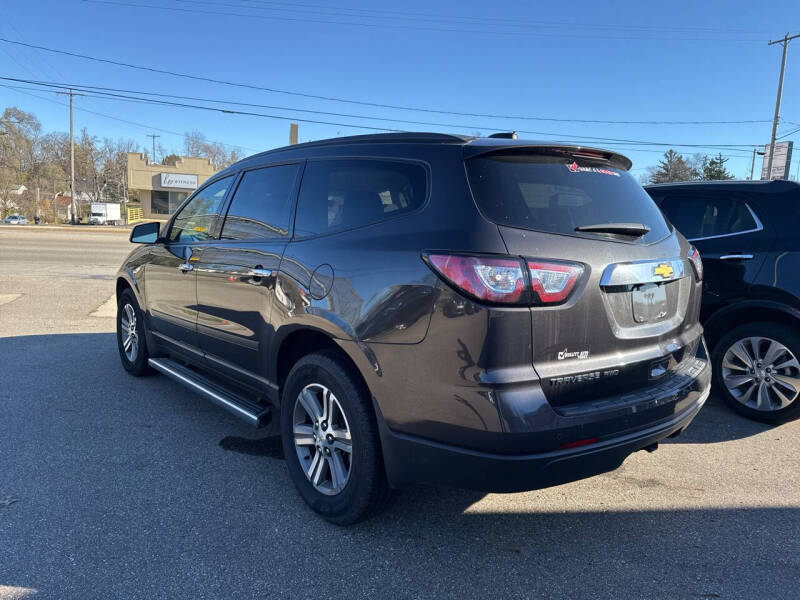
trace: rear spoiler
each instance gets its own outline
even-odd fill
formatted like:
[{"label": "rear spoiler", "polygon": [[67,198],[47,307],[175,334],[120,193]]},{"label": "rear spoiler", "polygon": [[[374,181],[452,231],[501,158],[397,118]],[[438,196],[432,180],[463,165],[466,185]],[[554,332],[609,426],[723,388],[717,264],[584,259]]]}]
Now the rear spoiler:
[{"label": "rear spoiler", "polygon": [[519,143],[504,145],[465,145],[463,151],[465,159],[495,154],[537,154],[553,156],[563,155],[565,159],[588,159],[602,162],[611,167],[628,171],[632,165],[632,161],[625,156],[612,151],[596,148],[583,146],[554,144],[541,144]]}]

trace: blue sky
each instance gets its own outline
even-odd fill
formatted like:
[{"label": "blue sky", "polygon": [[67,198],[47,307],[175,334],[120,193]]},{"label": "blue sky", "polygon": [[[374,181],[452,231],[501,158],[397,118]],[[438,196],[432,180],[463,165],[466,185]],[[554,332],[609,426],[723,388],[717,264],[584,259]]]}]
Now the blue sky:
[{"label": "blue sky", "polygon": [[[495,2],[407,0],[403,3],[359,0],[109,0],[97,3],[78,0],[30,0],[0,3],[0,37],[155,68],[315,95],[392,105],[494,115],[490,117],[438,114],[351,104],[182,79],[0,43],[0,76],[119,88],[278,106],[286,109],[248,109],[269,114],[389,128],[467,133],[517,129],[535,132],[519,137],[560,140],[598,137],[585,144],[618,148],[633,159],[637,177],[667,148],[626,143],[610,144],[611,139],[670,143],[685,154],[718,152],[715,148],[689,148],[677,144],[736,145],[737,149],[721,149],[736,176],[747,177],[750,167],[749,145],[769,142],[780,60],[780,47],[765,42],[800,30],[800,4],[795,0],[761,2],[548,2],[500,0]],[[182,150],[182,132],[198,128],[210,139],[242,147],[247,154],[288,143],[289,121],[92,98],[77,98],[76,126],[100,137],[127,137],[149,148],[148,133],[157,133],[166,152]],[[36,114],[46,130],[69,130],[65,99],[50,92],[0,88],[0,109],[13,105]],[[779,134],[800,128],[800,38],[790,44]],[[503,115],[583,120],[636,121],[765,121],[757,123],[675,125],[560,122],[498,118]],[[363,129],[300,122],[300,141],[368,132]],[[298,112],[302,109],[368,116],[371,120]],[[386,118],[442,123],[432,126],[385,122]],[[140,124],[135,126],[85,111],[89,110]],[[800,131],[785,138],[800,141]]]}]

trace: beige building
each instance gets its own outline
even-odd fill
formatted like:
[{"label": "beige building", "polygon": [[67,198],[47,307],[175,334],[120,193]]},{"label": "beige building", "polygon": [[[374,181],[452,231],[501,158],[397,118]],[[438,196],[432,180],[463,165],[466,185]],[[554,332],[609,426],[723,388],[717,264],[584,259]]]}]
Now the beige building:
[{"label": "beige building", "polygon": [[142,153],[127,153],[127,175],[129,202],[141,204],[143,219],[167,219],[189,194],[217,171],[208,159],[203,158],[181,157],[169,164],[150,163]]}]

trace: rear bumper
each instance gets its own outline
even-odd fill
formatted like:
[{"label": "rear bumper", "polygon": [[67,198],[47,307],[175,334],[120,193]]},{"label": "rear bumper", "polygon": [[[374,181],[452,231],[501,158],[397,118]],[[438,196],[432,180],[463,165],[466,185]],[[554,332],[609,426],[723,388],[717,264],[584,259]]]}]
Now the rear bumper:
[{"label": "rear bumper", "polygon": [[669,420],[581,447],[533,454],[496,454],[461,448],[391,431],[382,420],[378,418],[385,463],[390,484],[394,487],[401,487],[416,482],[425,482],[490,492],[515,492],[543,488],[584,478],[616,469],[633,452],[644,449],[685,429],[703,406],[710,392],[710,379],[705,372],[702,387],[694,393],[689,405]]}]

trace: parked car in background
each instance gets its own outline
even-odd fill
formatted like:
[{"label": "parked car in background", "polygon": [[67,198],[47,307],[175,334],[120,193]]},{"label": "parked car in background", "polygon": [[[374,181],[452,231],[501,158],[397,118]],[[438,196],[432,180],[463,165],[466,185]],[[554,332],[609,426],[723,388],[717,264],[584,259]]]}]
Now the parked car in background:
[{"label": "parked car in background", "polygon": [[22,215],[14,214],[16,215],[10,215],[4,218],[3,221],[4,224],[17,225],[27,225],[28,221],[26,217]]},{"label": "parked car in background", "polygon": [[663,184],[646,186],[648,192],[670,221],[701,252],[704,268],[701,319],[712,355],[715,387],[730,406],[743,415],[766,422],[782,422],[800,415],[800,249],[800,184],[788,181],[720,181]]},{"label": "parked car in background", "polygon": [[696,250],[672,228],[629,172],[630,160],[611,151],[510,139],[412,133],[357,136],[297,145],[252,156],[215,175],[183,203],[165,226],[150,222],[134,227],[130,241],[139,243],[118,272],[118,348],[123,367],[136,376],[153,367],[256,426],[267,422],[272,406],[277,410],[288,472],[303,499],[324,518],[340,524],[353,523],[379,510],[392,489],[420,481],[491,491],[520,491],[553,485],[613,470],[633,451],[656,449],[658,442],[685,429],[703,405],[710,389],[710,372],[699,319],[702,267]]}]

